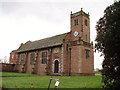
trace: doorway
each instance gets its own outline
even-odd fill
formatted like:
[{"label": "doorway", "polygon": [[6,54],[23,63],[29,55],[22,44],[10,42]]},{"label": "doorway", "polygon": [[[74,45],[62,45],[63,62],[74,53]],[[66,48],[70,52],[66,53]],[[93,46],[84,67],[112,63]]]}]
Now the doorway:
[{"label": "doorway", "polygon": [[59,71],[59,64],[58,60],[55,60],[54,65],[54,73],[58,73]]}]

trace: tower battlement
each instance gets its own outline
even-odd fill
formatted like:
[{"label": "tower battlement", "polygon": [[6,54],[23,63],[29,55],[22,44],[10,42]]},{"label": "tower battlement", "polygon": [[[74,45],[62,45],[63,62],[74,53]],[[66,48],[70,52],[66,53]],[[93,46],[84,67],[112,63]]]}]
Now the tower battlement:
[{"label": "tower battlement", "polygon": [[91,16],[89,14],[88,12],[88,14],[83,11],[81,7],[81,10],[77,12],[73,13],[71,11],[71,16],[72,18],[78,16],[83,15],[87,17]]}]

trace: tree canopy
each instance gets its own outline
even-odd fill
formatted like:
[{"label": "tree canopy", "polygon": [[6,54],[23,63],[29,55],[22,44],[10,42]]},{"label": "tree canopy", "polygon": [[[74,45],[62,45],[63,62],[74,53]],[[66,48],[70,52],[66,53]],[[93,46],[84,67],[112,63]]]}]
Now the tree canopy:
[{"label": "tree canopy", "polygon": [[116,2],[109,6],[104,10],[104,16],[102,18],[101,17],[97,23],[96,28],[97,34],[95,48],[97,50],[100,52],[102,52],[102,54],[104,57],[104,59],[102,65],[103,69],[102,74],[102,78],[104,83],[104,87],[107,88],[119,88],[120,86],[120,1],[119,1],[117,2]]}]

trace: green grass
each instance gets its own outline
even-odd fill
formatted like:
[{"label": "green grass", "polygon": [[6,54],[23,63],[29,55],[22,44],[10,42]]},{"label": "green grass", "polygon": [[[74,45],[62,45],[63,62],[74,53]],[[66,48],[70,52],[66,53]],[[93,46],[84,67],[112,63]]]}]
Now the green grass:
[{"label": "green grass", "polygon": [[[30,74],[17,73],[13,73],[5,72],[1,74],[4,76],[17,76],[15,77],[2,77],[2,86],[5,88],[47,88],[49,83],[50,79],[51,76],[43,76]],[[52,76],[54,78],[60,79],[60,83],[58,87],[59,88],[100,88],[102,87],[101,80],[101,75],[97,75],[95,76]],[[50,87],[53,88],[54,88],[54,84],[55,82],[53,79]]]},{"label": "green grass", "polygon": [[8,72],[0,72],[1,73],[3,74],[0,74],[0,75],[5,76],[13,76],[18,77],[16,76],[23,77],[28,77],[26,76],[30,77],[33,76],[37,76],[39,75],[31,74],[20,73]]}]

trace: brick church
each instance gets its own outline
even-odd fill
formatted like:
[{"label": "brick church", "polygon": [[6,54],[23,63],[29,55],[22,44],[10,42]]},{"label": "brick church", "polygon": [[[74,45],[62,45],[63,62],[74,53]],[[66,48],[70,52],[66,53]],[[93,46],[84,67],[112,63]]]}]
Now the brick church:
[{"label": "brick church", "polygon": [[32,73],[42,75],[67,75],[72,76],[72,75],[76,76],[89,75],[94,75],[94,58],[93,45],[94,44],[90,43],[90,21],[89,14],[85,13],[81,8],[81,11],[74,13],[71,12],[70,18],[71,28],[70,32],[54,36],[39,40],[35,41],[29,41],[25,43],[20,45],[20,47],[16,50],[11,52],[10,57],[10,63],[12,63],[12,59],[16,60],[14,70],[21,73]]}]

